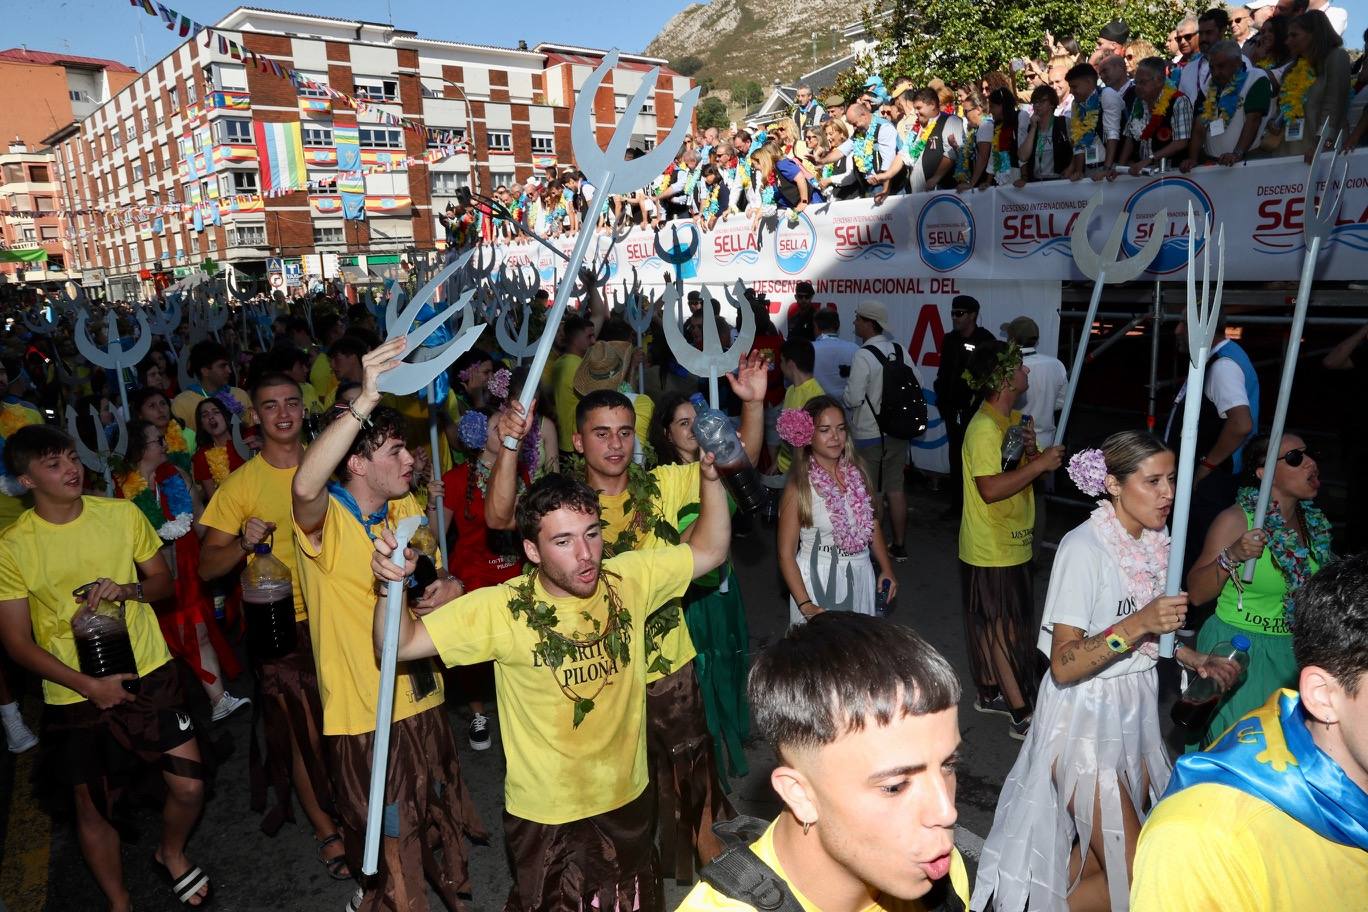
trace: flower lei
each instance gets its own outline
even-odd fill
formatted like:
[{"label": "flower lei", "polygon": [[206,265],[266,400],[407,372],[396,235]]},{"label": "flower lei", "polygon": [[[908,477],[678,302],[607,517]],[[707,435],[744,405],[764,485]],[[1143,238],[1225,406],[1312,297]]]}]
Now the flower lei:
[{"label": "flower lei", "polygon": [[1218,116],[1225,125],[1229,125],[1235,114],[1238,106],[1242,89],[1248,75],[1248,70],[1240,69],[1229,83],[1218,92],[1208,91],[1203,104],[1201,119],[1207,122],[1213,122]]},{"label": "flower lei", "polygon": [[702,218],[709,218],[718,215],[720,211],[720,198],[721,182],[719,182],[710,188],[703,207],[702,214]]},{"label": "flower lei", "polygon": [[1005,123],[994,125],[992,143],[993,154],[992,159],[995,174],[1004,175],[1011,171],[1011,148],[1015,143],[1015,131]]},{"label": "flower lei", "polygon": [[568,212],[563,200],[562,199],[556,206],[545,218],[545,226],[547,233],[556,230],[561,230]]},{"label": "flower lei", "polygon": [[172,463],[185,470],[189,470],[191,463],[191,454],[181,426],[178,421],[173,418],[168,423],[163,432],[167,456]]},{"label": "flower lei", "polygon": [[1316,73],[1310,61],[1305,58],[1300,58],[1284,75],[1279,98],[1279,106],[1284,122],[1288,124],[1305,118],[1305,100],[1308,92],[1316,80]]},{"label": "flower lei", "polygon": [[1067,474],[1081,492],[1092,498],[1098,498],[1106,495],[1105,479],[1108,474],[1103,451],[1096,447],[1078,452],[1070,459],[1067,466]]},{"label": "flower lei", "polygon": [[524,439],[519,455],[519,464],[527,472],[528,476],[536,479],[541,460],[541,420],[539,419],[533,422],[533,427]]},{"label": "flower lei", "polygon": [[914,163],[918,161],[923,153],[930,136],[934,129],[938,119],[934,119],[927,122],[915,135],[906,152],[908,158]]},{"label": "flower lei", "polygon": [[762,207],[772,207],[776,205],[776,195],[778,184],[778,178],[777,169],[772,169],[768,175],[764,178],[764,184],[761,188],[761,203]]},{"label": "flower lei", "polygon": [[231,472],[227,445],[208,448],[204,454],[212,477],[216,484],[221,484]]},{"label": "flower lei", "polygon": [[[1139,538],[1133,538],[1117,519],[1114,506],[1109,499],[1100,503],[1090,516],[1089,520],[1112,554],[1117,567],[1126,583],[1126,590],[1137,609],[1142,608],[1164,592],[1170,546],[1170,536],[1162,530],[1143,529]],[[1151,634],[1136,646],[1136,650],[1154,659],[1158,657],[1157,644]]]},{"label": "flower lei", "polygon": [[805,409],[784,409],[777,420],[777,430],[782,440],[794,447],[804,447],[810,443],[814,434],[815,426],[812,416]]},{"label": "flower lei", "polygon": [[874,173],[873,166],[874,151],[878,132],[881,125],[886,122],[882,117],[874,116],[869,124],[860,133],[859,138],[852,138],[852,155],[857,168],[861,173],[868,174]]},{"label": "flower lei", "polygon": [[998,354],[995,369],[985,378],[978,378],[968,369],[964,370],[961,377],[971,389],[985,395],[993,393],[1001,389],[1006,382],[1021,364],[1023,359],[1022,352],[1015,342],[1010,342],[1004,350]]},{"label": "flower lei", "polygon": [[[1282,573],[1286,584],[1284,603],[1285,618],[1290,622],[1292,617],[1293,597],[1312,574],[1309,563],[1313,556],[1319,566],[1323,566],[1334,558],[1331,552],[1331,525],[1324,512],[1311,501],[1300,501],[1298,505],[1310,542],[1304,541],[1294,525],[1286,523],[1275,500],[1270,500],[1263,527],[1268,536],[1267,549],[1274,563]],[[1245,512],[1251,515],[1256,511],[1258,488],[1244,487],[1238,491],[1237,502]]]},{"label": "flower lei", "polygon": [[821,496],[830,516],[835,544],[842,554],[855,554],[866,549],[872,539],[874,528],[874,515],[873,504],[858,468],[851,462],[842,457],[837,466],[840,484],[815,460],[809,463],[809,478],[811,485]]},{"label": "flower lei", "polygon": [[6,404],[0,407],[0,438],[8,439],[19,430],[31,423],[31,420],[20,407]]},{"label": "flower lei", "polygon": [[[1161,143],[1169,142],[1172,138],[1172,131],[1163,124],[1175,97],[1179,94],[1177,89],[1171,85],[1165,83],[1151,110],[1151,116],[1140,137],[1142,141],[1157,139]],[[1137,98],[1134,117],[1142,116],[1143,102]]]},{"label": "flower lei", "polygon": [[607,569],[600,570],[605,589],[604,600],[607,606],[607,618],[602,622],[585,611],[581,615],[592,624],[594,633],[585,635],[574,633],[568,636],[555,629],[558,621],[556,608],[534,598],[537,572],[534,568],[514,590],[514,597],[508,601],[508,608],[515,619],[520,617],[539,638],[532,651],[551,671],[561,692],[574,706],[572,728],[577,728],[595,707],[595,700],[609,682],[608,675],[601,679],[596,690],[590,695],[581,694],[568,684],[558,670],[565,660],[602,643],[606,658],[624,668],[630,664],[630,641],[631,615],[624,606],[611,580],[621,579]]},{"label": "flower lei", "polygon": [[214,393],[213,398],[217,399],[229,412],[230,416],[235,416],[242,417],[245,411],[244,407],[236,398],[228,387],[224,387]]},{"label": "flower lei", "polygon": [[170,543],[188,534],[193,518],[193,503],[189,490],[180,474],[173,468],[168,467],[166,472],[160,467],[156,474],[160,493],[167,503],[164,509],[157,490],[150,488],[142,473],[135,470],[120,478],[120,489],[124,498],[133,501],[158,531],[158,536]]},{"label": "flower lei", "polygon": [[1101,111],[1101,91],[1099,90],[1087,99],[1082,106],[1075,105],[1074,115],[1070,120],[1070,137],[1075,154],[1084,153],[1098,138],[1098,129]]}]

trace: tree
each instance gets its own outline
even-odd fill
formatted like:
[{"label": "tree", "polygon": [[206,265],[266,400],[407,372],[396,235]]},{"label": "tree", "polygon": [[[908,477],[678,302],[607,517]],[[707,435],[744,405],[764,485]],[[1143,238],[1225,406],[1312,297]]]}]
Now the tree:
[{"label": "tree", "polygon": [[907,76],[922,84],[936,76],[950,84],[973,83],[994,70],[1009,71],[1012,59],[1039,59],[1047,54],[1043,37],[1047,30],[1058,38],[1074,35],[1086,51],[1091,50],[1095,34],[1105,24],[1119,17],[1129,24],[1133,38],[1144,38],[1162,48],[1167,34],[1182,17],[1197,7],[1193,0],[1032,0],[1028,3],[985,3],[980,0],[938,0],[930,4],[914,0],[880,0],[865,12],[866,28],[880,41],[874,57],[857,63],[862,74],[879,71],[890,86],[895,77]]},{"label": "tree", "polygon": [[715,127],[720,130],[726,128],[729,122],[726,106],[717,96],[711,96],[702,100],[696,111],[697,124],[700,130]]},{"label": "tree", "polygon": [[704,65],[704,61],[695,55],[688,55],[669,62],[669,67],[681,75],[688,77],[692,77],[701,70]]},{"label": "tree", "polygon": [[747,108],[761,103],[765,97],[763,89],[757,81],[740,79],[734,82],[731,89],[731,95],[734,103]]}]

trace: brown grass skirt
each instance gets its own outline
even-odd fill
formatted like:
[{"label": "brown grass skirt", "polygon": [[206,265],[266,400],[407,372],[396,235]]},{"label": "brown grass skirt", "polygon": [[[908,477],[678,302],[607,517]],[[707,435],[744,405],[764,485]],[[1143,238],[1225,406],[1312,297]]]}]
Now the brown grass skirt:
[{"label": "brown grass skirt", "polygon": [[990,699],[1000,691],[1000,685],[991,652],[998,646],[1006,656],[1014,680],[1029,708],[1034,705],[1039,680],[1033,621],[1034,611],[1033,571],[1029,562],[1009,567],[981,567],[961,562],[960,567],[965,636],[974,682],[981,698]]},{"label": "brown grass skirt", "polygon": [[[713,824],[736,816],[720,781],[712,736],[707,728],[704,704],[692,661],[666,677],[647,685],[647,734],[648,764],[657,800],[657,834],[664,873],[681,882],[692,882],[696,859],[701,853],[705,864],[721,849],[711,832]],[[704,844],[700,854],[700,837]]]},{"label": "brown grass skirt", "polygon": [[663,912],[664,902],[660,871],[652,836],[655,819],[655,794],[649,786],[639,796],[623,807],[585,819],[557,825],[536,823],[504,813],[505,844],[514,881],[503,912],[588,912],[595,902],[600,912]]},{"label": "brown grass skirt", "polygon": [[[323,716],[308,625],[299,621],[296,625],[297,645],[294,651],[283,657],[252,665],[257,687],[253,710],[261,720],[265,743],[263,749],[254,718],[249,759],[250,800],[252,810],[265,813],[261,822],[262,832],[274,836],[286,820],[294,823],[293,801],[293,749],[297,745],[314,794],[320,807],[331,816],[335,814],[331,785],[324,759],[321,733]],[[267,789],[274,789],[275,801],[267,811]]]},{"label": "brown grass skirt", "polygon": [[[487,837],[460,771],[452,730],[443,705],[392,724],[384,822],[385,832],[377,875],[364,881],[363,912],[425,912],[428,908],[425,876],[450,911],[464,909],[460,896],[470,894],[467,839],[484,841]],[[374,733],[325,737],[325,749],[348,867],[355,873],[361,870],[373,749]]]}]

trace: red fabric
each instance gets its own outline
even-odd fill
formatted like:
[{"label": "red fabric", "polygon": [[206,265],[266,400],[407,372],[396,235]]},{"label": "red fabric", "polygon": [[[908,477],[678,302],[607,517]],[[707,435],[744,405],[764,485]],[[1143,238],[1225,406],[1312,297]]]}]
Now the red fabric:
[{"label": "red fabric", "polygon": [[470,460],[445,473],[442,478],[445,494],[444,504],[453,514],[452,522],[456,532],[460,557],[458,575],[468,591],[504,582],[520,575],[522,566],[521,556],[509,557],[494,554],[489,547],[485,519],[483,495],[477,486],[472,491],[467,505],[467,488],[474,462]]},{"label": "red fabric", "polygon": [[768,406],[776,406],[782,403],[784,392],[783,380],[779,365],[779,353],[784,341],[783,336],[777,333],[771,334],[757,334],[753,343],[752,352],[760,352],[767,360],[767,388],[764,402]]}]

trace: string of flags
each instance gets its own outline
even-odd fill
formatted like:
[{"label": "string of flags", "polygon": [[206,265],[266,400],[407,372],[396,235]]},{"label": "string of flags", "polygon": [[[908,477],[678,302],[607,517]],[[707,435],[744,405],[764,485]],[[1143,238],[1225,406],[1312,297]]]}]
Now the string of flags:
[{"label": "string of flags", "polygon": [[193,20],[179,12],[153,0],[129,0],[132,7],[141,9],[149,15],[164,22],[166,28],[182,37],[197,39],[202,35],[205,48],[213,47],[213,39],[217,38],[219,52],[254,67],[261,72],[289,79],[298,86],[326,94],[360,113],[369,112],[385,124],[410,130],[424,137],[425,142],[432,134],[443,132],[430,129],[421,122],[385,111],[371,102],[309,79],[298,71],[252,51],[210,27]]}]

